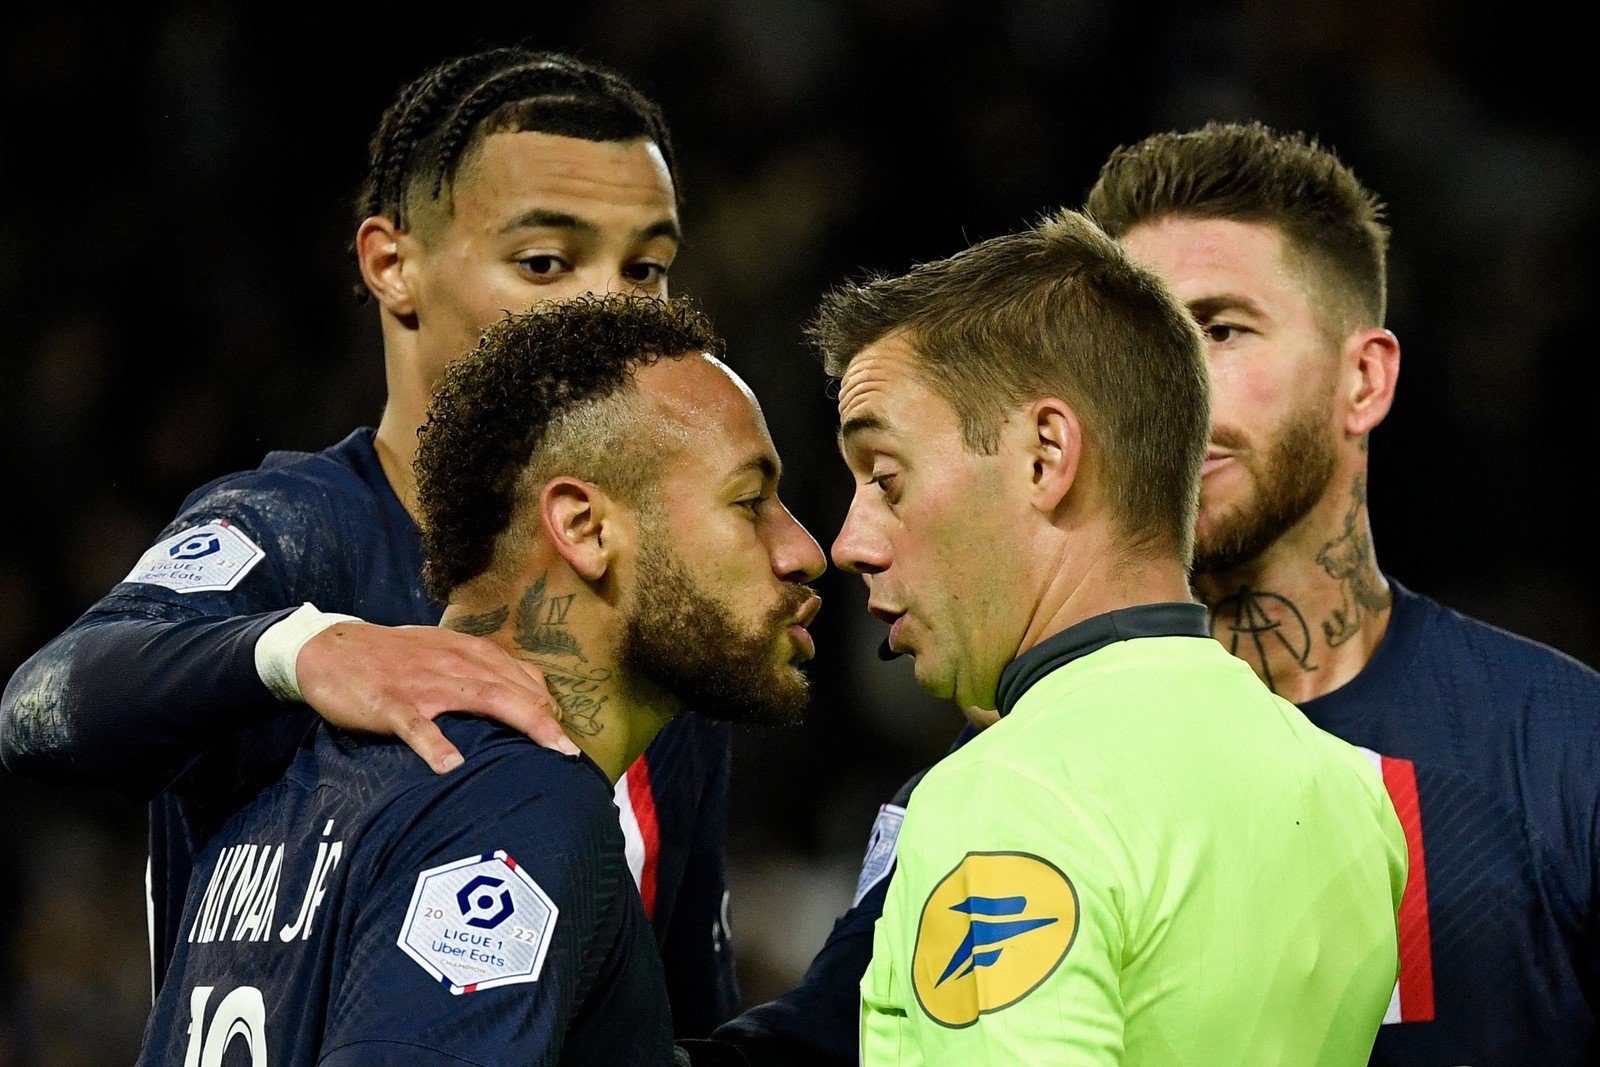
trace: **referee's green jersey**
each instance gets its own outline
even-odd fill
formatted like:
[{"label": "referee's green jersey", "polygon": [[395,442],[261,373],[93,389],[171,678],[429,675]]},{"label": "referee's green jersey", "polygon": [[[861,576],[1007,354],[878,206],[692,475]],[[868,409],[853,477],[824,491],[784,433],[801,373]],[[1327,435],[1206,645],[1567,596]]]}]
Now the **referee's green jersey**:
[{"label": "referee's green jersey", "polygon": [[1362,752],[1314,726],[1206,633],[1203,606],[1165,603],[1100,615],[1051,638],[1009,665],[999,685],[1002,719],[932,768],[911,796],[898,841],[898,857],[862,990],[862,1057],[866,1065],[1294,1065],[1364,1065],[1395,985],[1398,966],[1396,916],[1406,877],[1406,840],[1380,777]]}]

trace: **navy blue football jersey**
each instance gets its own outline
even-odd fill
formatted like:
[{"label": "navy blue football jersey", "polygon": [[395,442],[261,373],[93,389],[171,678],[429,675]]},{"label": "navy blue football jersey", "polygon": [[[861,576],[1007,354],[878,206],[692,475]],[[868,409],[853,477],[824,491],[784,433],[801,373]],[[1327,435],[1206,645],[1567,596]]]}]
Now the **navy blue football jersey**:
[{"label": "navy blue football jersey", "polygon": [[[797,987],[770,1001],[750,1008],[714,1031],[715,1042],[736,1046],[750,1067],[845,1067],[859,1062],[860,983],[872,956],[874,924],[882,914],[889,878],[893,870],[899,830],[911,793],[927,772],[926,768],[912,776],[878,812],[873,824],[851,906],[837,921]],[[969,723],[959,731],[949,751],[954,751],[977,733]]]},{"label": "navy blue football jersey", "polygon": [[[7,767],[40,781],[113,787],[151,802],[152,951],[158,988],[173,950],[194,855],[231,814],[279,774],[319,719],[308,707],[277,702],[257,676],[253,647],[263,631],[304,603],[386,625],[436,625],[443,609],[421,589],[421,534],[384,476],[367,427],[322,452],[273,452],[257,470],[228,475],[196,490],[123,582],[18,670],[6,688],[2,714]],[[668,724],[614,792],[630,863],[665,960],[678,1033],[701,1036],[731,1015],[739,999],[725,923],[725,839],[731,735],[728,727],[688,714]]]},{"label": "navy blue football jersey", "polygon": [[398,741],[358,742],[323,726],[312,733],[281,777],[244,806],[198,852],[167,976],[146,1028],[140,1066],[209,1064],[336,1065],[477,1063],[662,1065],[674,1062],[670,1012],[659,955],[631,872],[607,777],[588,757],[564,757],[488,720],[446,715],[439,722],[468,759],[455,775],[436,776]]},{"label": "navy blue football jersey", "polygon": [[[1346,686],[1301,706],[1310,721],[1362,748],[1382,774],[1407,837],[1411,871],[1399,912],[1400,976],[1371,1058],[1375,1067],[1565,1067],[1600,1063],[1595,1004],[1600,991],[1600,943],[1595,926],[1600,895],[1600,673],[1555,650],[1462,615],[1391,580],[1395,607],[1386,633],[1369,665]],[[919,773],[879,812],[853,907],[840,918],[797,989],[743,1013],[715,1031],[715,1039],[739,1046],[751,1067],[856,1063],[860,979],[871,957],[873,925],[881,912],[897,821]]]},{"label": "navy blue football jersey", "polygon": [[1387,632],[1367,667],[1347,685],[1301,706],[1313,723],[1382,756],[1382,771],[1411,846],[1410,877],[1400,912],[1400,978],[1393,1002],[1375,1043],[1373,1063],[1382,1067],[1529,1065],[1556,1067],[1600,1062],[1595,1030],[1600,954],[1595,925],[1600,880],[1600,673],[1560,652],[1462,615],[1391,580],[1395,603]]}]

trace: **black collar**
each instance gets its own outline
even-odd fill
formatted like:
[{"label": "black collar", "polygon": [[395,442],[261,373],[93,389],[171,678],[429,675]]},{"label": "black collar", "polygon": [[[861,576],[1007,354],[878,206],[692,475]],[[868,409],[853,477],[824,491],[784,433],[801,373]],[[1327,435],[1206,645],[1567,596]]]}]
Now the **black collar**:
[{"label": "black collar", "polygon": [[1085,620],[1049,637],[1014,660],[1003,671],[996,691],[999,714],[1005,716],[1034,684],[1059,667],[1117,641],[1141,637],[1174,636],[1209,637],[1206,608],[1203,604],[1188,602],[1169,602],[1143,605],[1111,611]]}]

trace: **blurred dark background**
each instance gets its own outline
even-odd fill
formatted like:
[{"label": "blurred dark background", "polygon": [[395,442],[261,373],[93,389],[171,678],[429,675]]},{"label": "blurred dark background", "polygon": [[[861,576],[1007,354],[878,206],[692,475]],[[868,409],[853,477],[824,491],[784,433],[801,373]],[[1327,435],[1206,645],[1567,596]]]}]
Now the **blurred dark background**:
[{"label": "blurred dark background", "polygon": [[[861,270],[898,271],[1080,202],[1107,152],[1150,132],[1220,118],[1254,118],[1320,135],[1388,202],[1394,231],[1390,322],[1405,353],[1397,406],[1373,440],[1371,500],[1380,563],[1410,586],[1600,666],[1600,588],[1587,520],[1597,486],[1586,428],[1599,422],[1596,293],[1600,182],[1594,113],[1577,86],[1591,77],[1589,44],[1550,3],[1312,0],[1140,6],[1111,0],[660,0],[495,6],[501,14],[366,5],[361,13],[197,0],[99,9],[75,3],[14,5],[0,20],[0,465],[7,519],[0,530],[0,676],[5,676],[121,577],[193,487],[280,448],[319,449],[378,416],[383,392],[376,312],[351,298],[350,209],[370,131],[397,88],[439,58],[520,38],[617,66],[663,103],[680,152],[689,246],[673,273],[673,291],[699,297],[730,341],[732,362],[760,395],[787,466],[785,498],[826,547],[847,504],[847,478],[833,448],[834,407],[800,330],[824,288]],[[804,728],[738,737],[732,839],[733,926],[746,998],[760,1000],[792,984],[849,898],[872,816],[906,776],[941,754],[958,725],[955,710],[918,694],[905,661],[882,665],[857,583],[823,578],[814,710]],[[131,1063],[149,1000],[143,898],[144,809],[111,793],[47,787],[0,774],[0,1067]]]}]

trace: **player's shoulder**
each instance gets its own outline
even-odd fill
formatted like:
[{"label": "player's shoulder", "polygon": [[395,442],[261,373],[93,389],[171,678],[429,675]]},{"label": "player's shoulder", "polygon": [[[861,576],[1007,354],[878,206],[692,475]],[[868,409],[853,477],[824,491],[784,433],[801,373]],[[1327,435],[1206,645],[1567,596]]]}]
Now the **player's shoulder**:
[{"label": "player's shoulder", "polygon": [[481,825],[523,826],[528,818],[550,813],[550,820],[536,831],[547,837],[590,837],[597,827],[617,826],[611,785],[599,767],[586,756],[573,757],[543,747],[509,727],[484,717],[452,713],[440,716],[435,723],[464,756],[463,765],[446,775],[437,775],[405,745],[393,739],[370,743],[329,733],[339,751],[324,763],[323,777],[344,776],[360,789],[387,794],[381,806],[403,822],[427,821],[448,824],[463,817]]},{"label": "player's shoulder", "polygon": [[[1553,646],[1457,610],[1390,579],[1396,601],[1391,627],[1397,629],[1396,640],[1413,651],[1407,666],[1433,685],[1471,684],[1516,701],[1536,705],[1551,701],[1575,707],[1588,707],[1600,716],[1600,670]],[[1382,648],[1372,665],[1383,669]]]},{"label": "player's shoulder", "polygon": [[664,725],[646,749],[650,753],[682,752],[699,754],[710,759],[723,759],[731,752],[732,732],[730,723],[712,720],[692,712],[688,712],[676,716]]},{"label": "player's shoulder", "polygon": [[325,514],[329,503],[366,503],[374,500],[374,471],[379,470],[370,427],[353,432],[336,444],[318,451],[280,450],[269,452],[256,468],[228,473],[205,483],[187,496],[182,511],[191,515],[198,510],[219,511],[224,515],[237,507],[291,518],[296,514]]}]

